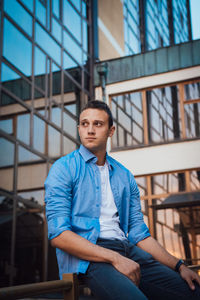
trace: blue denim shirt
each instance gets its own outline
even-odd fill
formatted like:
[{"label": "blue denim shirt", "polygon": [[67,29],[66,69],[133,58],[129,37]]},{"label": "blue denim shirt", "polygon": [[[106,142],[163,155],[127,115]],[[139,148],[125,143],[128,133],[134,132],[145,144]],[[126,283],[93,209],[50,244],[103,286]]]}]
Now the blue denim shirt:
[{"label": "blue denim shirt", "polygon": [[[82,145],[79,149],[57,160],[53,165],[45,182],[45,191],[46,214],[48,225],[48,238],[52,239],[61,234],[63,231],[70,230],[96,244],[100,230],[100,226],[99,222],[101,202],[101,182],[100,173],[96,163],[98,158]],[[133,243],[136,244],[150,235],[149,230],[143,220],[143,215],[141,210],[139,190],[132,173],[114,159],[107,155],[106,158],[109,168],[110,182],[116,206],[118,210],[120,221],[120,226],[129,240]],[[90,262],[79,259],[59,249],[56,249],[60,278],[65,273],[85,273]]]}]

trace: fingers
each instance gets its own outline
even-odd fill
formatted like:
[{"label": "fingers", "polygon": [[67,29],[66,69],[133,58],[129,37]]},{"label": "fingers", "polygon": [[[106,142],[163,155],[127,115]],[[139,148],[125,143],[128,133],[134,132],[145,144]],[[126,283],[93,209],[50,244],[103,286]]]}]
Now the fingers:
[{"label": "fingers", "polygon": [[119,255],[117,255],[116,258],[117,259],[112,262],[113,266],[120,272],[129,278],[132,282],[138,286],[140,282],[140,268],[139,264],[132,260],[123,256]]},{"label": "fingers", "polygon": [[196,273],[188,268],[184,266],[181,271],[180,274],[182,277],[188,284],[191,290],[194,290],[195,288],[194,280],[195,281],[200,285],[200,278],[197,273]]},{"label": "fingers", "polygon": [[141,274],[140,273],[140,268],[139,264],[138,264],[134,262],[134,266],[133,269],[132,269],[130,274],[128,276],[130,280],[131,278],[131,282],[132,281],[138,286],[139,286]]},{"label": "fingers", "polygon": [[138,286],[140,282],[140,275],[141,277],[140,270],[140,266],[138,265],[137,264],[135,272],[136,282],[137,287]]},{"label": "fingers", "polygon": [[195,288],[195,286],[192,280],[190,278],[185,280],[187,281],[187,282],[191,290],[194,290]]}]

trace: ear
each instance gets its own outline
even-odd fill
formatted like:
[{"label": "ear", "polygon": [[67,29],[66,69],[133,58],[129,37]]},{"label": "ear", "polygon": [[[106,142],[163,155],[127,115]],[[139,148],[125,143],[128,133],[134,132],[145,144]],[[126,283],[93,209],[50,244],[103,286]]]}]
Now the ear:
[{"label": "ear", "polygon": [[109,137],[112,137],[115,131],[115,126],[112,126],[109,130]]}]

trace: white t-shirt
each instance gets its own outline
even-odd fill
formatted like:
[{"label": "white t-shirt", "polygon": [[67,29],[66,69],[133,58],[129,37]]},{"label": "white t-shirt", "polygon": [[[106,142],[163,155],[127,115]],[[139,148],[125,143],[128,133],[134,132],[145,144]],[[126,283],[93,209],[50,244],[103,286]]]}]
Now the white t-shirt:
[{"label": "white t-shirt", "polygon": [[126,238],[123,231],[121,229],[119,225],[120,222],[118,214],[117,208],[114,201],[113,195],[110,184],[108,166],[107,161],[104,166],[98,166],[100,172],[101,178],[101,190],[102,198],[101,202],[100,223],[100,238],[113,239],[117,238],[121,240]]}]

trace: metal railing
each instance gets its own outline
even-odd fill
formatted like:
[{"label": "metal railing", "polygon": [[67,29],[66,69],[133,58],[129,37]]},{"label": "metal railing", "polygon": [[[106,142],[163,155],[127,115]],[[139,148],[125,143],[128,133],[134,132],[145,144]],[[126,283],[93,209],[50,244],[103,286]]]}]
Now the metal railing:
[{"label": "metal railing", "polygon": [[14,286],[10,287],[0,288],[0,299],[3,300],[10,300],[24,298],[32,296],[36,296],[47,293],[54,292],[63,291],[63,296],[64,300],[72,300],[77,299],[76,296],[76,285],[74,282],[74,274],[63,274],[67,276],[63,276],[64,279],[62,280],[49,281],[37,283]]}]

